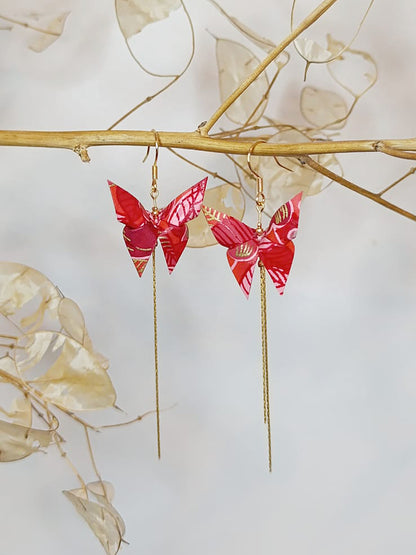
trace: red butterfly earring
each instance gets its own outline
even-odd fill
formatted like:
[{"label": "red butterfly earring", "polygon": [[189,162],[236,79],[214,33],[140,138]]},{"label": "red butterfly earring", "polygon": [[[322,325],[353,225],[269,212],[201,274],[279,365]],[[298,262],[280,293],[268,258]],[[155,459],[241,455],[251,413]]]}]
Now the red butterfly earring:
[{"label": "red butterfly earring", "polygon": [[257,228],[252,228],[231,216],[217,211],[206,206],[202,206],[202,210],[215,237],[220,244],[228,248],[227,255],[228,263],[244,294],[248,297],[251,288],[256,261],[260,269],[262,347],[263,401],[264,422],[267,428],[268,444],[269,472],[272,468],[269,380],[267,331],[266,284],[266,270],[280,294],[283,294],[294,256],[294,245],[292,241],[295,237],[297,232],[302,192],[298,194],[278,209],[273,216],[267,229],[263,229],[262,218],[265,202],[262,177],[254,171],[251,165],[251,156],[256,145],[262,141],[256,141],[249,150],[247,158],[248,167],[257,180],[256,195],[256,206],[258,214]]},{"label": "red butterfly earring", "polygon": [[185,223],[197,217],[201,209],[207,181],[207,177],[175,198],[166,208],[159,209],[157,205],[158,189],[157,185],[158,171],[157,162],[160,142],[158,134],[155,130],[155,159],[152,166],[152,182],[150,194],[153,201],[153,208],[148,212],[134,196],[112,182],[108,180],[118,221],[124,224],[123,235],[124,240],[135,267],[141,278],[148,261],[152,255],[153,277],[154,342],[155,385],[158,457],[160,458],[160,425],[159,392],[158,348],[157,335],[157,310],[155,248],[159,239],[170,274],[175,267],[188,241],[188,229]]}]

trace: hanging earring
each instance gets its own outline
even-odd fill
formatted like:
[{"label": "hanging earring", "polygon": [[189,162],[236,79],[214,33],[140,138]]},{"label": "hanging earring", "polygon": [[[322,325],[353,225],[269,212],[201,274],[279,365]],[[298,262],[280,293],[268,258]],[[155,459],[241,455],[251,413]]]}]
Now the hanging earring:
[{"label": "hanging earring", "polygon": [[155,250],[159,238],[167,265],[170,274],[173,271],[188,241],[188,229],[185,223],[197,217],[201,209],[206,186],[207,177],[178,196],[166,208],[158,209],[157,200],[159,194],[157,182],[158,176],[158,168],[157,164],[160,141],[158,133],[154,130],[155,138],[155,157],[152,167],[152,181],[150,193],[153,203],[152,209],[148,212],[135,197],[122,188],[108,180],[118,221],[124,224],[123,235],[126,246],[138,273],[141,278],[150,257],[152,256],[153,278],[154,363],[155,375],[155,393],[158,459],[161,454],[160,429],[159,380],[157,326],[157,300]]},{"label": "hanging earring", "polygon": [[295,237],[298,225],[301,197],[301,192],[278,209],[272,217],[268,227],[265,231],[262,224],[262,214],[264,210],[265,200],[262,177],[251,167],[251,157],[257,144],[266,141],[259,140],[252,145],[247,156],[247,164],[249,169],[256,178],[256,192],[257,228],[252,228],[231,216],[217,211],[206,206],[202,206],[202,210],[215,237],[220,244],[228,248],[227,257],[229,265],[243,292],[248,299],[252,283],[255,266],[257,261],[260,269],[261,313],[262,370],[263,392],[263,416],[267,431],[268,449],[268,463],[270,473],[272,468],[270,402],[267,327],[266,274],[266,269],[280,294],[283,294],[294,256],[294,245],[292,241]]}]

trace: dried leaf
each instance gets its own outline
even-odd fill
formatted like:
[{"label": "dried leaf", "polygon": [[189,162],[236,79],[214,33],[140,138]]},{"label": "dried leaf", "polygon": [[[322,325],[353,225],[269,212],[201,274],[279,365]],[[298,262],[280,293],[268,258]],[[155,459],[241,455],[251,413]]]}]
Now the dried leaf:
[{"label": "dried leaf", "polygon": [[19,368],[26,370],[45,359],[48,364],[51,352],[59,352],[58,357],[44,374],[31,381],[46,401],[71,411],[92,410],[114,406],[116,395],[110,379],[107,373],[108,363],[100,354],[90,351],[76,341],[63,335],[52,332],[36,332],[30,335],[32,340],[27,348],[24,356],[18,360]]},{"label": "dried leaf", "polygon": [[[270,216],[284,203],[301,191],[307,196],[318,194],[330,184],[329,180],[292,158],[279,157],[279,162],[289,169],[286,169],[278,165],[273,157],[253,157],[252,166],[264,179],[264,192],[266,199],[265,209]],[[291,129],[277,133],[269,139],[271,143],[298,143],[310,140],[308,136],[295,129]],[[342,175],[342,169],[336,157],[330,153],[316,157],[317,161],[334,172]],[[256,183],[249,173],[244,175],[245,184],[251,196],[255,195]],[[239,163],[246,165],[246,157],[238,157]]]},{"label": "dried leaf", "polygon": [[28,427],[30,428],[32,424],[32,406],[30,400],[26,397],[22,396],[13,400],[9,411],[2,409],[0,411],[13,421],[13,423]]},{"label": "dried leaf", "polygon": [[[217,210],[239,219],[243,217],[245,205],[244,198],[239,185],[235,187],[228,184],[224,184],[207,190],[204,199],[204,203]],[[188,247],[203,247],[215,245],[217,242],[209,227],[202,212],[197,218],[188,223],[189,234]]]},{"label": "dried leaf", "polygon": [[241,32],[244,36],[250,40],[257,46],[269,53],[272,50],[277,46],[270,40],[259,35],[247,26],[238,20],[237,18],[230,15],[214,0],[209,0],[227,19],[233,26]]},{"label": "dried leaf", "polygon": [[62,298],[59,303],[58,310],[58,317],[64,332],[81,344],[87,349],[92,350],[92,345],[91,340],[86,329],[84,317],[78,305],[72,300],[68,298]]},{"label": "dried leaf", "polygon": [[324,129],[337,129],[342,128],[345,124],[348,113],[348,108],[343,98],[335,92],[311,87],[305,87],[301,92],[300,106],[301,112],[307,121],[317,128]]},{"label": "dried leaf", "polygon": [[[9,374],[13,377],[19,376],[18,375],[18,374],[15,361],[8,355],[6,355],[0,358],[0,366],[1,374]],[[0,381],[8,382],[7,376],[0,375]]]},{"label": "dried leaf", "polygon": [[330,74],[337,83],[357,99],[364,95],[377,81],[377,66],[373,58],[367,52],[351,49],[346,49],[341,57],[328,64],[327,68]]},{"label": "dried leaf", "polygon": [[[125,530],[125,525],[120,515],[111,504],[112,497],[108,493],[113,491],[112,485],[106,482],[96,482],[87,485],[88,491],[94,495],[98,502],[92,501],[87,498],[85,489],[76,489],[63,492],[89,526],[104,548],[108,555],[115,555],[119,552]],[[102,490],[104,486],[107,497]]]},{"label": "dried leaf", "polygon": [[[339,57],[346,49],[350,47],[358,35],[365,20],[375,0],[370,0],[366,6],[363,14],[356,25],[354,22],[354,14],[349,14],[349,20],[354,26],[349,33],[350,37],[345,44],[338,41],[328,41],[327,48],[323,47],[320,43],[304,36],[297,38],[294,42],[295,48],[302,58],[306,61],[308,65],[312,63],[327,63]],[[297,0],[293,0],[291,14],[291,26],[292,32],[295,26],[294,16]],[[358,4],[361,8],[362,4]]]},{"label": "dried leaf", "polygon": [[55,16],[44,16],[37,14],[33,16],[36,24],[46,31],[44,32],[36,32],[32,39],[28,41],[28,47],[32,50],[39,53],[43,51],[56,41],[61,36],[63,32],[66,20],[70,12],[65,12]]},{"label": "dried leaf", "polygon": [[[221,101],[224,101],[254,70],[259,65],[260,61],[248,48],[236,42],[224,39],[217,39],[216,46],[216,52],[219,75],[219,82]],[[268,91],[269,83],[266,73],[264,71],[252,84],[228,109],[226,113],[230,120],[241,125],[249,123],[253,124],[259,120],[263,113],[267,105],[267,99],[265,96]]]},{"label": "dried leaf", "polygon": [[29,333],[19,338],[18,345],[19,349],[17,353],[16,360],[17,365],[20,372],[23,373],[37,365],[45,356],[49,349],[53,351],[60,347],[63,343],[66,337],[62,335],[57,335],[53,332],[47,331],[39,331],[37,332]]},{"label": "dried leaf", "polygon": [[0,420],[0,462],[8,462],[22,459],[38,451],[43,447],[49,446],[53,439],[53,431],[47,430],[42,430],[34,429]]},{"label": "dried leaf", "polygon": [[52,13],[24,12],[20,9],[18,13],[14,12],[13,17],[4,17],[11,25],[13,31],[21,34],[25,41],[26,46],[32,50],[39,53],[45,50],[59,38],[63,32],[66,20],[70,12]]},{"label": "dried leaf", "polygon": [[172,11],[178,9],[181,5],[180,0],[116,0],[115,4],[117,16],[120,28],[126,40],[136,34],[141,32],[147,25],[159,21],[168,17]]},{"label": "dried leaf", "polygon": [[[0,262],[0,313],[8,317],[15,315],[18,311],[30,305],[30,316],[25,318],[21,318],[18,322],[21,327],[32,330],[39,328],[43,321],[46,314],[54,318],[56,317],[58,305],[61,298],[61,295],[54,285],[42,274],[36,270],[27,266],[21,264],[8,262]],[[36,300],[39,303],[36,309],[32,308],[37,305]]]},{"label": "dried leaf", "polygon": [[328,50],[312,39],[308,39],[303,37],[299,37],[295,42],[296,49],[303,58],[310,63],[319,63],[326,62],[332,57],[332,53]]}]

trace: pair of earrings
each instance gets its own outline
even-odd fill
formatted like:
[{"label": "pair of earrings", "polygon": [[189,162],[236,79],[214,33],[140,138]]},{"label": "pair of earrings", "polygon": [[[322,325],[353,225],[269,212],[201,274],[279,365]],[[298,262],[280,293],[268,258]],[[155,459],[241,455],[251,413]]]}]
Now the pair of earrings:
[{"label": "pair of earrings", "polygon": [[158,190],[157,185],[157,164],[159,145],[158,135],[155,131],[155,142],[156,154],[152,169],[152,184],[150,194],[153,201],[153,208],[148,212],[135,197],[111,181],[108,181],[118,221],[124,224],[123,237],[127,248],[140,278],[151,256],[152,257],[153,277],[154,341],[157,441],[158,456],[160,459],[160,421],[156,283],[155,250],[158,240],[160,241],[169,272],[173,271],[188,241],[188,230],[186,223],[197,217],[201,209],[218,243],[226,247],[228,263],[244,294],[248,297],[251,288],[256,262],[260,269],[262,347],[263,398],[264,423],[267,427],[269,472],[272,468],[267,331],[266,288],[266,270],[270,276],[279,293],[283,293],[294,255],[294,246],[292,241],[295,237],[298,226],[301,192],[278,209],[273,216],[267,229],[263,229],[262,218],[265,202],[262,177],[255,172],[251,165],[251,156],[255,147],[260,141],[254,142],[247,156],[248,167],[257,179],[256,196],[256,205],[258,216],[256,228],[252,228],[233,217],[203,205],[203,200],[207,182],[207,177],[177,197],[166,207],[160,210],[157,205]]}]

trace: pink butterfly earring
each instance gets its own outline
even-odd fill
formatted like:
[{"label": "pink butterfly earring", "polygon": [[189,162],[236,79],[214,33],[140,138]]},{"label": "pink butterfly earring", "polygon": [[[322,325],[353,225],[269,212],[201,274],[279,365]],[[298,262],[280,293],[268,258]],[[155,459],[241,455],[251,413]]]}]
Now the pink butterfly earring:
[{"label": "pink butterfly earring", "polygon": [[157,164],[160,141],[158,134],[155,130],[155,157],[152,167],[152,183],[150,193],[153,203],[152,209],[148,212],[135,197],[122,188],[108,180],[118,221],[124,224],[123,235],[125,243],[134,265],[141,278],[148,261],[152,256],[153,278],[154,351],[156,418],[158,459],[161,455],[160,428],[159,381],[157,326],[156,268],[155,259],[155,249],[159,239],[169,272],[173,271],[186,246],[188,239],[188,229],[185,223],[197,217],[201,209],[207,181],[207,177],[175,198],[166,208],[159,209],[157,205],[157,198],[159,193],[157,184],[158,174]]},{"label": "pink butterfly earring", "polygon": [[265,197],[263,189],[263,178],[251,167],[251,156],[256,145],[266,141],[259,140],[252,145],[247,156],[247,163],[250,170],[256,179],[256,206],[258,215],[256,228],[252,228],[233,217],[206,206],[202,206],[203,213],[218,243],[228,248],[227,257],[229,265],[237,281],[247,298],[250,293],[256,262],[260,269],[262,352],[263,397],[263,416],[267,431],[269,472],[272,467],[270,404],[267,329],[266,276],[267,271],[279,293],[283,294],[294,256],[294,245],[292,241],[295,237],[297,232],[302,192],[298,194],[279,208],[272,217],[268,227],[265,231],[262,224],[262,215],[265,204]]}]

